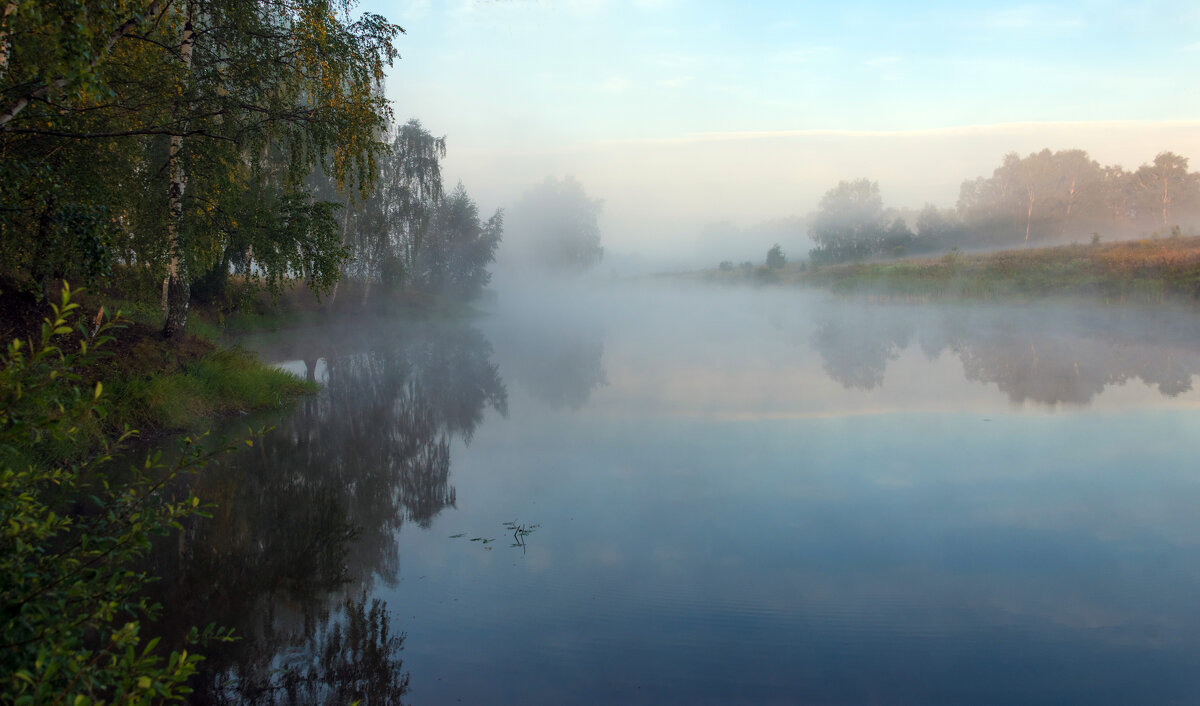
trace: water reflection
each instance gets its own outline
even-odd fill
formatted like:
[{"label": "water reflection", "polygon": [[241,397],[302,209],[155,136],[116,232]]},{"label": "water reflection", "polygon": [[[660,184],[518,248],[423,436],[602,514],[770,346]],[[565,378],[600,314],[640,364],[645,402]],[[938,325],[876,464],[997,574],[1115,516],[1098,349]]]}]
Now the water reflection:
[{"label": "water reflection", "polygon": [[874,305],[847,315],[823,318],[811,342],[820,355],[825,372],[847,389],[871,390],[883,386],[886,369],[914,342],[930,361],[948,351],[960,360],[966,380],[995,384],[1014,403],[1087,405],[1107,388],[1138,378],[1169,398],[1192,390],[1192,376],[1200,372],[1200,336],[1163,317],[1127,310],[1075,310],[1070,315],[1041,311],[1035,317],[1026,311],[1007,308],[920,308]]},{"label": "water reflection", "polygon": [[277,656],[275,664],[279,665],[269,674],[235,671],[216,675],[216,688],[201,694],[204,699],[213,697],[212,702],[228,701],[255,704],[329,704],[339,706],[354,704],[401,704],[409,689],[410,675],[404,671],[401,657],[405,636],[392,632],[390,615],[381,599],[372,599],[369,606],[364,592],[359,598],[346,598],[339,607],[338,613],[305,636],[303,644],[289,646],[286,655]]},{"label": "water reflection", "polygon": [[[453,440],[469,442],[488,408],[506,414],[507,394],[485,338],[475,329],[458,326],[406,327],[400,330],[298,336],[251,343],[270,356],[282,355],[305,361],[311,376],[323,378],[324,390],[275,422],[275,431],[198,479],[197,495],[218,507],[213,518],[190,526],[177,545],[159,552],[157,599],[169,608],[160,625],[167,637],[178,641],[188,625],[214,623],[235,628],[242,641],[208,650],[209,660],[196,684],[195,703],[398,703],[408,684],[398,655],[404,638],[391,632],[386,605],[366,599],[374,582],[394,583],[399,564],[396,536],[404,521],[425,525],[457,499],[450,477]],[[344,598],[345,590],[361,598]]]},{"label": "water reflection", "polygon": [[508,322],[505,330],[492,333],[492,337],[496,342],[505,378],[520,387],[535,399],[555,410],[567,409],[577,411],[586,405],[594,391],[608,382],[603,365],[604,345],[600,332],[594,328],[558,324],[552,327],[524,322]]}]

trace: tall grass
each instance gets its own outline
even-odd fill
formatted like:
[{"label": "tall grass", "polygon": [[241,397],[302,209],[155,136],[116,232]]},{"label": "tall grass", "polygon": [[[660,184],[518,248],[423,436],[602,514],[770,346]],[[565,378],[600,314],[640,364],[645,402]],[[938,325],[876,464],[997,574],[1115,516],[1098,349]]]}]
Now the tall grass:
[{"label": "tall grass", "polygon": [[195,429],[216,417],[279,407],[298,396],[315,392],[317,384],[301,380],[292,374],[261,363],[251,354],[238,348],[212,352],[193,362],[184,364],[180,371],[151,375],[126,375],[111,382],[114,402],[109,411],[111,418],[146,429]]}]

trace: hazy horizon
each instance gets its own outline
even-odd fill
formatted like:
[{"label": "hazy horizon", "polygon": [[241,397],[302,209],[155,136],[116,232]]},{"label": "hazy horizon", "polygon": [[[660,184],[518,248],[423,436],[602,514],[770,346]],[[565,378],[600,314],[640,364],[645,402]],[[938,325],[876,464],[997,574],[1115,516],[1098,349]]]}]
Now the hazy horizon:
[{"label": "hazy horizon", "polygon": [[398,122],[417,117],[434,134],[447,136],[446,182],[462,181],[484,211],[508,207],[530,187],[548,177],[572,176],[605,205],[600,223],[607,255],[684,264],[761,256],[762,242],[746,242],[721,253],[696,238],[703,226],[724,220],[739,228],[808,213],[837,181],[865,177],[878,182],[886,205],[897,208],[954,207],[962,181],[990,175],[1008,152],[1085,149],[1098,163],[1134,169],[1166,150],[1200,160],[1200,95],[1182,89],[1200,67],[1200,9],[1181,3],[1126,6],[1113,3],[989,3],[968,7],[936,2],[899,7],[870,1],[822,7],[770,2],[750,6],[679,0],[456,1],[452,2],[373,0],[360,5],[406,28],[386,87]]}]

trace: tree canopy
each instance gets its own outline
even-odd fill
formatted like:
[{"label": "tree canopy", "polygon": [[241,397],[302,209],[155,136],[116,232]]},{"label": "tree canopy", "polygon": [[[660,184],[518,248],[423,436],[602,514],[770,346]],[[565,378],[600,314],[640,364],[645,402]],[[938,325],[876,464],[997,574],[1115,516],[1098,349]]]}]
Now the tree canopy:
[{"label": "tree canopy", "polygon": [[1009,152],[990,176],[964,180],[955,209],[941,210],[929,204],[912,218],[915,234],[898,212],[885,209],[877,184],[865,179],[841,182],[824,196],[812,218],[810,234],[816,246],[810,254],[816,262],[833,262],[934,251],[958,247],[1006,247],[1179,231],[1200,224],[1200,173],[1188,172],[1188,158],[1164,151],[1132,173],[1118,165],[1102,166],[1082,150],[1044,150],[1024,156]]},{"label": "tree canopy", "polygon": [[526,262],[546,271],[577,272],[585,270],[599,263],[604,256],[598,219],[604,202],[588,197],[580,183],[571,176],[561,179],[549,178],[528,191],[510,209],[508,220],[510,237],[519,251],[518,256]]},{"label": "tree canopy", "polygon": [[465,299],[476,297],[490,281],[491,275],[486,268],[495,260],[495,252],[502,238],[503,220],[502,213],[497,211],[485,221],[480,220],[477,206],[460,182],[453,192],[437,204],[432,213],[423,247],[418,256],[415,271],[416,279],[429,289]]},{"label": "tree canopy", "polygon": [[236,1],[57,0],[51,3],[8,2],[0,34],[0,251],[7,275],[41,286],[63,276],[86,282],[109,276],[119,264],[122,277],[135,282],[171,281],[175,326],[185,322],[188,284],[207,272],[240,259],[246,274],[275,289],[288,279],[303,278],[319,291],[333,285],[345,256],[331,205],[318,202],[304,186],[305,176],[319,164],[344,191],[369,187],[388,145],[380,138],[391,112],[380,88],[384,70],[397,55],[392,43],[401,28],[372,13],[351,19],[351,0]]}]

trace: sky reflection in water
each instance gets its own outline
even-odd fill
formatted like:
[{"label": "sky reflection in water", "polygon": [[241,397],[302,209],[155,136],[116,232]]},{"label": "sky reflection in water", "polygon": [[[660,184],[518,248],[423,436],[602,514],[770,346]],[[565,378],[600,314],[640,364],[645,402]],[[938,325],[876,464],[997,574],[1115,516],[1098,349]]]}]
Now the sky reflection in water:
[{"label": "sky reflection in water", "polygon": [[[312,589],[309,603],[295,598],[302,580],[247,583],[244,630],[290,638],[260,641],[260,670],[304,655],[305,634],[337,620],[341,595],[386,603],[393,633],[406,633],[401,669],[412,676],[403,698],[414,703],[1065,703],[1185,701],[1199,690],[1200,486],[1195,477],[1200,328],[1196,317],[1114,309],[914,306],[831,301],[797,292],[722,290],[701,293],[647,289],[531,304],[519,301],[468,326],[434,326],[256,341],[253,346],[327,382],[321,396],[281,422],[275,453],[237,459],[243,483],[262,483],[258,499],[294,492],[294,502],[311,502],[314,486],[355,532],[329,545],[343,553],[344,583]],[[217,556],[237,556],[239,543],[203,529]],[[540,524],[517,548],[504,521]],[[243,484],[233,515],[257,513]],[[214,661],[214,673],[247,660],[232,653]],[[281,521],[240,535],[278,532]]]}]

